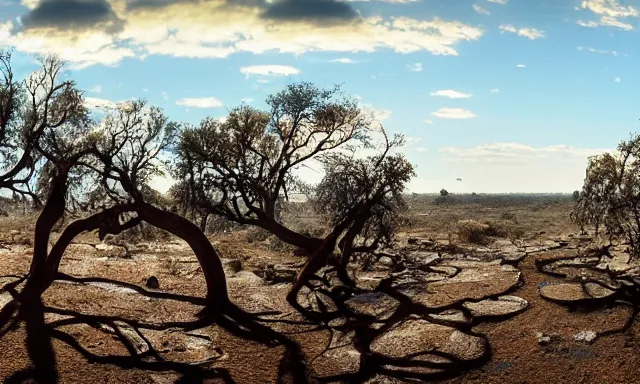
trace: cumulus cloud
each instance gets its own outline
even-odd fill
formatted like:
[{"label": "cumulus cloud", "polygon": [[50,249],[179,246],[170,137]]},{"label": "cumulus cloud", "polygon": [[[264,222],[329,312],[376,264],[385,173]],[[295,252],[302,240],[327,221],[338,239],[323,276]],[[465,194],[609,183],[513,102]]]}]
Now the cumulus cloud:
[{"label": "cumulus cloud", "polygon": [[407,68],[411,71],[417,72],[421,72],[423,70],[423,66],[422,63],[413,63],[415,64],[407,65]]},{"label": "cumulus cloud", "polygon": [[221,101],[214,97],[208,97],[204,98],[183,98],[176,101],[176,105],[195,108],[215,108],[220,107],[224,104]]},{"label": "cumulus cloud", "polygon": [[502,33],[514,33],[520,36],[528,38],[531,40],[547,37],[544,31],[533,28],[519,28],[519,29],[512,25],[500,25],[499,28]]},{"label": "cumulus cloud", "polygon": [[38,2],[31,2],[29,12],[21,17],[22,26],[26,29],[36,28],[37,29],[72,30],[101,29],[112,32],[121,30],[123,26],[123,21],[117,17],[110,3],[106,0],[42,0]]},{"label": "cumulus cloud", "polygon": [[460,108],[440,108],[439,110],[432,113],[432,115],[440,118],[447,119],[467,119],[477,117],[474,113],[468,110]]},{"label": "cumulus cloud", "polygon": [[116,102],[107,99],[90,97],[84,97],[84,104],[88,109],[93,110],[108,109],[112,109],[117,106]]},{"label": "cumulus cloud", "polygon": [[435,124],[433,123],[435,122],[429,119],[427,119],[423,120],[424,123],[428,124],[432,125],[430,124]]},{"label": "cumulus cloud", "polygon": [[621,82],[621,78],[620,77],[616,77],[614,80],[615,82],[620,83]]},{"label": "cumulus cloud", "polygon": [[302,20],[313,21],[337,21],[352,20],[358,18],[358,12],[350,5],[341,1],[331,0],[282,0],[271,3],[262,15],[264,18],[281,21],[298,21]]},{"label": "cumulus cloud", "polygon": [[348,20],[320,25],[306,17],[282,17],[276,21],[263,16],[270,5],[262,5],[252,0],[167,1],[153,2],[149,0],[137,2],[137,6],[132,6],[124,0],[112,0],[111,7],[117,18],[124,21],[122,30],[117,31],[97,26],[91,28],[81,20],[77,21],[83,28],[52,29],[41,26],[23,29],[17,28],[13,20],[0,25],[0,45],[15,46],[18,51],[29,53],[53,53],[79,67],[100,64],[114,65],[129,57],[143,58],[149,55],[163,55],[194,58],[224,58],[239,52],[258,54],[269,52],[300,54],[317,51],[346,52],[372,52],[382,49],[389,49],[398,53],[407,53],[423,51],[436,55],[458,55],[457,47],[461,42],[478,40],[483,34],[482,29],[456,21],[448,21],[437,18],[427,20],[401,16],[397,17],[363,16]]},{"label": "cumulus cloud", "polygon": [[451,98],[451,99],[468,98],[472,97],[472,94],[465,93],[452,90],[437,90],[439,91],[431,92],[430,95],[433,96],[437,96]]},{"label": "cumulus cloud", "polygon": [[493,93],[498,93],[501,91],[497,88],[494,88],[493,90],[492,88],[490,92]]},{"label": "cumulus cloud", "polygon": [[472,6],[475,11],[480,14],[487,15],[491,15],[491,12],[480,6],[476,4],[473,4]]},{"label": "cumulus cloud", "polygon": [[524,64],[517,64],[517,66],[515,67],[520,68],[526,68],[526,65]]},{"label": "cumulus cloud", "polygon": [[617,0],[583,0],[579,9],[587,10],[599,17],[599,19],[585,21],[581,19],[576,22],[580,26],[593,28],[602,26],[605,27],[612,27],[624,30],[633,30],[634,26],[628,22],[619,19],[625,19],[638,17],[640,14],[637,8],[631,5],[623,5]]},{"label": "cumulus cloud", "polygon": [[507,0],[487,0],[490,2],[504,5],[505,4],[509,1]]}]

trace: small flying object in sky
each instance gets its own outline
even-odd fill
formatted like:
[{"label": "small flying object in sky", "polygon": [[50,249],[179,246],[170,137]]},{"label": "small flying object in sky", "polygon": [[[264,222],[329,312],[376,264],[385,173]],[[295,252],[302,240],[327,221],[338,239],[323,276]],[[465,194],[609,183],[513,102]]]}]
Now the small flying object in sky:
[{"label": "small flying object in sky", "polygon": [[458,181],[462,181],[462,179],[460,178],[455,179]]}]

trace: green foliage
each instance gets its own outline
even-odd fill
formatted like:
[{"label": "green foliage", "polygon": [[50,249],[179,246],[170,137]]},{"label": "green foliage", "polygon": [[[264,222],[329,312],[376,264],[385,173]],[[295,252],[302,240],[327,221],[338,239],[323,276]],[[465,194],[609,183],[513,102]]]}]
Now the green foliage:
[{"label": "green foliage", "polygon": [[582,227],[594,227],[597,236],[603,228],[609,240],[622,239],[628,242],[632,254],[637,257],[640,253],[640,188],[640,136],[634,133],[628,141],[623,141],[619,144],[617,153],[607,153],[590,158],[583,187],[570,218]]}]

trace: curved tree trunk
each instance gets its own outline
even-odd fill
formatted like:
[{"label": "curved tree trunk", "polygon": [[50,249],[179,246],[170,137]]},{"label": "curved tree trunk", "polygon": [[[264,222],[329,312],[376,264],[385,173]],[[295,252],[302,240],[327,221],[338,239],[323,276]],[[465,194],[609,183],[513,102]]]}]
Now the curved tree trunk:
[{"label": "curved tree trunk", "polygon": [[183,217],[169,211],[164,211],[144,202],[136,202],[135,209],[141,219],[154,226],[169,232],[179,237],[187,242],[193,251],[199,263],[202,268],[207,287],[207,298],[208,306],[217,305],[227,305],[229,301],[226,279],[220,258],[217,252],[206,237],[195,224]]},{"label": "curved tree trunk", "polygon": [[66,201],[65,197],[68,174],[67,170],[60,170],[54,178],[52,187],[46,203],[36,222],[34,236],[33,256],[29,274],[36,280],[40,277],[41,269],[45,262],[48,254],[48,249],[50,234],[53,228],[63,215],[65,207]]},{"label": "curved tree trunk", "polygon": [[256,225],[268,231],[277,237],[281,241],[299,248],[310,254],[314,254],[324,244],[324,239],[307,236],[293,231],[274,220],[267,221],[259,221]]}]

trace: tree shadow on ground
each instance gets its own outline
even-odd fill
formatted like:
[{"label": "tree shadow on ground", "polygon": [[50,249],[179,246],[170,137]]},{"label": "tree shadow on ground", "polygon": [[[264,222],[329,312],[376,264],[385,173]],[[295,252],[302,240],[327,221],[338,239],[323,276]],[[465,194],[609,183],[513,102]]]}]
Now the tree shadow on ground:
[{"label": "tree shadow on ground", "polygon": [[[160,372],[175,372],[181,376],[175,383],[201,383],[206,379],[217,378],[226,383],[234,383],[233,379],[227,369],[210,367],[216,360],[215,358],[189,363],[166,360],[156,351],[150,341],[143,336],[140,329],[158,330],[178,329],[185,332],[201,329],[215,324],[235,336],[271,347],[284,346],[285,352],[279,366],[278,375],[291,383],[308,383],[309,379],[305,363],[305,358],[298,344],[286,336],[261,323],[259,316],[273,314],[275,312],[249,313],[231,303],[215,308],[207,308],[199,313],[199,318],[193,321],[177,322],[151,323],[115,316],[90,315],[68,309],[45,306],[38,296],[30,300],[13,301],[0,312],[0,339],[15,328],[20,321],[25,321],[26,335],[25,344],[32,366],[26,369],[16,372],[4,381],[9,384],[33,382],[44,384],[56,384],[59,380],[53,342],[57,340],[71,347],[91,363],[113,365],[125,369],[136,369]],[[75,324],[84,324],[103,331],[105,325],[113,329],[117,338],[128,351],[130,355],[97,355],[81,345],[77,338],[59,328]],[[60,274],[59,279],[78,283],[99,282],[108,283],[135,290],[138,294],[157,299],[175,300],[197,304],[204,304],[204,299],[192,296],[174,294],[147,290],[136,285],[116,280],[99,278],[81,278]],[[123,323],[132,328],[144,340],[146,352],[140,353],[126,335],[119,331],[116,325]],[[61,319],[46,324],[45,314],[63,315]],[[2,288],[15,297],[19,296],[14,286]]]}]

